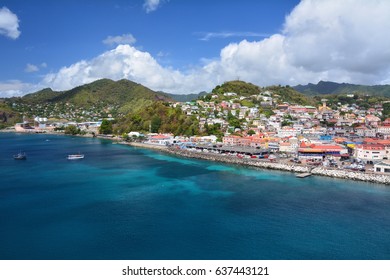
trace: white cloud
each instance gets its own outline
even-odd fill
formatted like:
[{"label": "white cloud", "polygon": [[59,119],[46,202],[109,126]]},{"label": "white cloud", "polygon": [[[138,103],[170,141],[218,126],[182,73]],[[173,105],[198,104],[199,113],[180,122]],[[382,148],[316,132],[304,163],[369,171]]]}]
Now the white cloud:
[{"label": "white cloud", "polygon": [[39,71],[39,67],[35,65],[31,64],[27,64],[25,68],[25,72],[32,73],[30,72],[35,72]]},{"label": "white cloud", "polygon": [[12,13],[8,8],[4,7],[0,9],[0,35],[4,35],[8,37],[13,39],[17,39],[20,35],[19,26],[19,20],[16,14]]},{"label": "white cloud", "polygon": [[136,40],[132,34],[124,34],[120,36],[108,36],[105,40],[104,38],[103,43],[110,46],[122,44],[127,44],[131,45],[135,43],[136,41]]},{"label": "white cloud", "polygon": [[118,45],[115,49],[108,51],[89,61],[80,61],[68,67],[63,67],[59,72],[46,75],[43,84],[52,87],[57,90],[62,90],[69,89],[75,86],[91,82],[98,79],[105,78],[116,80],[125,78],[142,84],[156,90],[160,90],[172,92],[185,92],[196,83],[186,85],[185,81],[188,81],[196,77],[191,75],[187,76],[173,69],[162,67],[149,53],[140,51],[133,47],[128,45]]},{"label": "white cloud", "polygon": [[27,83],[24,83],[18,80],[10,80],[8,81],[0,81],[0,97],[5,97],[20,96],[24,95],[28,93],[34,92],[40,89],[42,89],[42,85],[35,85]]},{"label": "white cloud", "polygon": [[372,83],[378,82],[389,73],[390,53],[390,38],[386,35],[390,27],[390,1],[385,0],[369,1],[362,0],[326,1],[311,1],[307,0],[301,2],[286,19],[284,30],[285,41],[284,48],[289,61],[293,65],[314,73],[327,73],[330,79],[337,79],[338,75],[351,81]]},{"label": "white cloud", "polygon": [[143,7],[146,11],[148,13],[155,11],[157,9],[161,2],[160,0],[145,0],[145,3],[144,1]]},{"label": "white cloud", "polygon": [[142,84],[152,89],[175,93],[195,93],[205,90],[210,90],[217,85],[232,79],[239,79],[263,86],[275,84],[290,85],[303,84],[325,80],[363,84],[374,84],[390,82],[390,37],[386,35],[390,27],[390,18],[387,13],[390,9],[390,1],[386,0],[367,1],[363,0],[326,0],[302,0],[286,18],[282,34],[273,35],[261,40],[251,42],[246,40],[225,46],[217,59],[202,59],[203,64],[185,72],[162,66],[151,54],[129,45],[121,45],[90,60],[83,60],[61,69],[56,73],[48,74],[41,83],[42,87],[51,87],[57,90],[64,90],[102,78],[110,78],[114,80],[125,78]]}]

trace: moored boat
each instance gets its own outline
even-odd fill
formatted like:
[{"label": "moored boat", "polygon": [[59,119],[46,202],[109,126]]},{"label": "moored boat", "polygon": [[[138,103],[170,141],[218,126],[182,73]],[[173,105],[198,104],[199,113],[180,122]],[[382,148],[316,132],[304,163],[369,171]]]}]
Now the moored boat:
[{"label": "moored boat", "polygon": [[72,154],[67,156],[68,161],[69,160],[73,160],[82,159],[84,158],[84,154],[80,154],[81,153],[77,154]]},{"label": "moored boat", "polygon": [[17,160],[25,160],[27,158],[26,153],[19,152],[18,154],[14,155],[13,156],[14,159]]}]

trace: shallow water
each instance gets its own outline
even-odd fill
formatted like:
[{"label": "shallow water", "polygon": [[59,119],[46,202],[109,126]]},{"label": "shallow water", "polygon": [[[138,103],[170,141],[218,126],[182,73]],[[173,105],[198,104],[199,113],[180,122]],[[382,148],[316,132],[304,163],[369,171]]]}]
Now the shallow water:
[{"label": "shallow water", "polygon": [[[184,159],[149,150],[118,145],[106,140],[49,135],[26,135],[1,133],[0,141],[0,259],[390,259],[390,240],[387,235],[390,224],[390,188],[382,185],[312,176],[304,179],[296,179],[292,173],[247,168],[199,160]],[[79,161],[67,161],[66,155],[80,151],[87,157]],[[25,151],[28,157],[26,161],[16,161],[11,157],[20,150]]]}]

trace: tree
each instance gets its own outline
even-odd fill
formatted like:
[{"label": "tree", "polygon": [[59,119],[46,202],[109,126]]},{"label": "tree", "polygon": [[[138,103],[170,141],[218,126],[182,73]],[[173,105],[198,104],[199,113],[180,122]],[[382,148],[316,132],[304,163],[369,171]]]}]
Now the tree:
[{"label": "tree", "polygon": [[234,118],[229,121],[229,126],[231,126],[235,128],[241,128],[240,120],[238,118]]},{"label": "tree", "polygon": [[161,125],[161,118],[158,116],[153,116],[151,120],[151,132],[154,133],[158,133],[159,129]]},{"label": "tree", "polygon": [[65,134],[74,135],[76,135],[80,133],[80,129],[73,125],[70,125],[66,127],[64,131]]},{"label": "tree", "polygon": [[390,115],[390,103],[383,103],[383,116],[384,118],[388,118]]},{"label": "tree", "polygon": [[250,130],[246,133],[251,136],[257,133],[255,131],[251,129],[252,130]]},{"label": "tree", "polygon": [[113,130],[112,126],[112,122],[111,122],[106,119],[105,118],[102,122],[102,123],[99,129],[100,134],[112,134]]}]

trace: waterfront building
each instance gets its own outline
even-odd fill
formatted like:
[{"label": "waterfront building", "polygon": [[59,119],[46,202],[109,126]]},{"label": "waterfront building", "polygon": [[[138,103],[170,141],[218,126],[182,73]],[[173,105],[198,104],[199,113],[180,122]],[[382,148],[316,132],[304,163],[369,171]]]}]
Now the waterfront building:
[{"label": "waterfront building", "polygon": [[329,156],[342,157],[340,156],[348,153],[348,151],[344,146],[335,144],[317,144],[311,143],[313,144],[307,144],[302,142],[298,150],[298,157],[302,159],[322,159],[326,156]]},{"label": "waterfront building", "polygon": [[377,173],[390,173],[390,161],[386,160],[384,161],[379,162],[375,164],[374,165],[374,172]]},{"label": "waterfront building", "polygon": [[363,144],[359,145],[356,145],[355,148],[354,153],[354,157],[361,160],[366,163],[370,164],[371,163],[376,163],[381,161],[385,159],[387,159],[389,151],[384,145],[380,144]]},{"label": "waterfront building", "polygon": [[165,146],[173,143],[174,140],[173,135],[157,134],[159,135],[151,135],[146,143],[156,145]]}]

